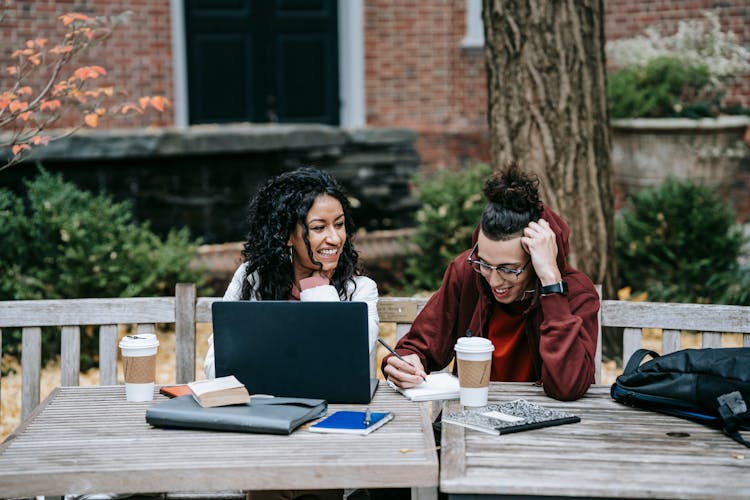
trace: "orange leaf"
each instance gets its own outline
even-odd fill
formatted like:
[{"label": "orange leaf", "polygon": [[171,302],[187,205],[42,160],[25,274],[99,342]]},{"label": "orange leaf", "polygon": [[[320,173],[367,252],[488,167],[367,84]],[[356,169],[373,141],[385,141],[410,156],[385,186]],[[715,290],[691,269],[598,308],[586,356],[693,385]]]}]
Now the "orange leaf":
[{"label": "orange leaf", "polygon": [[146,96],[139,98],[139,100],[138,101],[141,108],[144,109],[148,106],[150,101],[150,97]]},{"label": "orange leaf", "polygon": [[165,107],[169,106],[169,100],[161,96],[155,96],[151,98],[150,104],[153,108],[164,113]]},{"label": "orange leaf", "polygon": [[19,69],[15,66],[8,66],[7,69],[8,74],[12,75],[16,75],[18,70]]},{"label": "orange leaf", "polygon": [[25,46],[28,48],[33,48],[34,46],[34,42],[32,40],[28,40],[25,42]]},{"label": "orange leaf", "polygon": [[17,145],[13,145],[12,150],[13,155],[18,155],[21,151],[25,150],[29,150],[31,149],[29,145],[27,144],[15,144]]},{"label": "orange leaf", "polygon": [[36,38],[34,42],[38,47],[43,48],[46,44],[48,40],[44,38]]},{"label": "orange leaf", "polygon": [[78,13],[72,12],[74,13],[69,13],[59,16],[58,19],[60,19],[65,27],[69,26],[72,23],[76,21],[84,21],[82,22],[88,21],[93,19],[84,14]]},{"label": "orange leaf", "polygon": [[99,66],[88,66],[76,69],[74,73],[74,77],[83,80],[90,79],[94,79],[106,74],[106,70]]},{"label": "orange leaf", "polygon": [[64,54],[72,51],[73,47],[69,45],[59,45],[49,50],[49,53],[56,54]]},{"label": "orange leaf", "polygon": [[30,140],[32,144],[37,145],[48,145],[49,141],[49,136],[42,136],[36,135],[38,136],[33,136]]},{"label": "orange leaf", "polygon": [[33,92],[31,87],[29,86],[25,86],[16,90],[16,93],[19,95],[25,95],[30,94]]},{"label": "orange leaf", "polygon": [[143,110],[137,106],[131,103],[127,103],[123,105],[119,113],[126,114],[131,111],[135,111],[141,114],[143,113]]},{"label": "orange leaf", "polygon": [[13,93],[7,91],[0,94],[0,109],[4,109],[8,107],[12,100],[16,97]]},{"label": "orange leaf", "polygon": [[63,81],[58,83],[53,86],[52,95],[57,95],[64,92],[68,87],[68,83]]},{"label": "orange leaf", "polygon": [[33,118],[34,114],[33,111],[27,111],[18,115],[18,118],[23,121],[27,121],[32,118]]},{"label": "orange leaf", "polygon": [[99,118],[97,114],[91,113],[93,114],[86,114],[84,118],[84,122],[90,127],[95,128],[98,126],[98,122]]},{"label": "orange leaf", "polygon": [[43,112],[48,110],[53,111],[60,108],[61,106],[61,101],[56,99],[52,99],[54,100],[45,100],[41,102],[40,108]]},{"label": "orange leaf", "polygon": [[25,110],[28,106],[28,103],[24,101],[14,100],[10,103],[9,108],[12,113]]}]

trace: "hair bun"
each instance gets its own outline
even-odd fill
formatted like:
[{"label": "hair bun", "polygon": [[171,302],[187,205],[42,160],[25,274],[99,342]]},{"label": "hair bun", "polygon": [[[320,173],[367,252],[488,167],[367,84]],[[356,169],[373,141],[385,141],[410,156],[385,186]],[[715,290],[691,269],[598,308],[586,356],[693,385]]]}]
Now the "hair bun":
[{"label": "hair bun", "polygon": [[490,203],[494,203],[503,208],[516,212],[524,212],[541,210],[542,205],[539,196],[538,187],[539,181],[536,175],[528,174],[522,171],[515,162],[510,162],[503,171],[493,174],[485,183],[483,192]]}]

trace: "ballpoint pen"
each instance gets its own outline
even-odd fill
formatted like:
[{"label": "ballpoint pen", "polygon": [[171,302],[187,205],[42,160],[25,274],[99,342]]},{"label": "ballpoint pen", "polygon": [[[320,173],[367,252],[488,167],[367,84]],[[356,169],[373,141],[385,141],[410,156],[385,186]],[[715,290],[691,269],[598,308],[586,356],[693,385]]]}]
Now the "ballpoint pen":
[{"label": "ballpoint pen", "polygon": [[[384,341],[380,338],[376,339],[392,354],[402,361],[403,361],[416,369],[418,368],[416,366],[405,359],[393,349]],[[426,379],[423,375],[423,380],[426,381]]]},{"label": "ballpoint pen", "polygon": [[366,408],[363,424],[364,422],[365,427],[369,426],[371,422],[371,411],[369,407]]}]

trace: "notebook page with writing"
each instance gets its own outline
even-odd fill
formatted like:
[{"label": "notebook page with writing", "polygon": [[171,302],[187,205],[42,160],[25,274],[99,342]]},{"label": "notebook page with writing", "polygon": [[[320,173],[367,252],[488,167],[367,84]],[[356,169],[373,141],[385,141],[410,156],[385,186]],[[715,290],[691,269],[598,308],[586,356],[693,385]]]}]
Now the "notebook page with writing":
[{"label": "notebook page with writing", "polygon": [[455,399],[459,399],[459,382],[457,377],[449,373],[443,372],[427,374],[426,381],[413,388],[405,389],[400,388],[389,381],[389,385],[401,393],[410,400],[415,401],[444,400]]}]

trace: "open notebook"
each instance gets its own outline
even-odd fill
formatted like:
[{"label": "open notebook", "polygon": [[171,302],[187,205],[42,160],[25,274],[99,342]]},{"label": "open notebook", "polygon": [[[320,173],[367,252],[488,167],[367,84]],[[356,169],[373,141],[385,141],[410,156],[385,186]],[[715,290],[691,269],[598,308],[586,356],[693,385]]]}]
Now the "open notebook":
[{"label": "open notebook", "polygon": [[425,382],[413,388],[407,389],[403,389],[398,387],[389,380],[388,384],[409,399],[413,401],[446,400],[455,399],[459,399],[459,382],[457,377],[449,373],[443,372],[428,374]]}]

